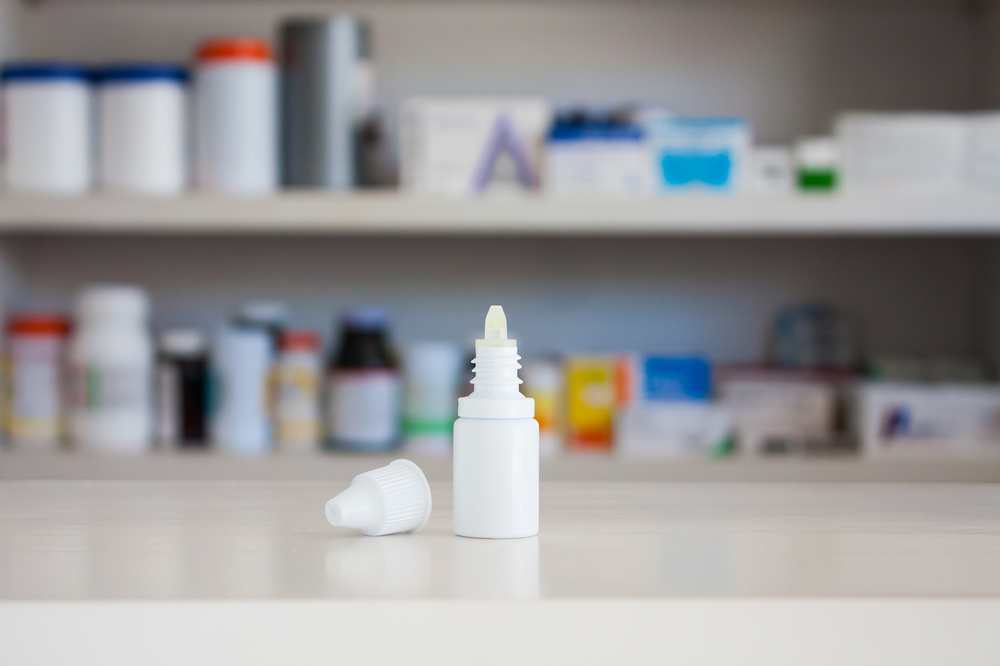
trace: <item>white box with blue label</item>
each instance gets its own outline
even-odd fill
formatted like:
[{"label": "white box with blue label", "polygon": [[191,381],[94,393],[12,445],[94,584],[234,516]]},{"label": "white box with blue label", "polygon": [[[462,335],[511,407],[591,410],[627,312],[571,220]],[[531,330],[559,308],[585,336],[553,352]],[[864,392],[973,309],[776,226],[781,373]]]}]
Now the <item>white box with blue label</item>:
[{"label": "white box with blue label", "polygon": [[624,401],[615,423],[615,445],[617,454],[628,457],[669,457],[683,455],[705,456],[722,454],[728,451],[731,440],[731,420],[725,409],[711,402],[711,370],[708,361],[700,357],[679,357],[648,355],[632,355],[624,365]]},{"label": "white box with blue label", "polygon": [[550,193],[562,195],[644,195],[652,192],[652,172],[649,162],[649,151],[644,129],[638,123],[609,121],[605,119],[584,119],[557,119],[547,137],[543,171],[543,187]]},{"label": "white box with blue label", "polygon": [[703,118],[659,117],[645,122],[652,157],[654,186],[659,192],[674,193],[697,191],[711,193],[734,193],[749,187],[749,175],[751,171],[752,129],[745,120],[738,118]]},{"label": "white box with blue label", "polygon": [[869,456],[1000,457],[1000,384],[865,382],[856,386],[851,417],[863,453]]}]

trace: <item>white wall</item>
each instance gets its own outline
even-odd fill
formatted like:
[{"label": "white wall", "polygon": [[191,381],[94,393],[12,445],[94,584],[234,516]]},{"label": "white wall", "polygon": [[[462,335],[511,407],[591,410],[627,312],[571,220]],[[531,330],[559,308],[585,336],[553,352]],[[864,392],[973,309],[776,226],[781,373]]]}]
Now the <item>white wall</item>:
[{"label": "white wall", "polygon": [[[770,319],[777,308],[801,300],[824,299],[849,310],[861,323],[866,348],[873,353],[969,353],[974,345],[972,285],[976,242],[959,240],[847,239],[497,239],[273,238],[90,237],[24,238],[17,249],[25,288],[23,305],[66,307],[80,283],[100,280],[144,283],[151,291],[158,325],[193,324],[208,326],[222,321],[242,299],[257,297],[278,297],[292,304],[296,323],[329,332],[334,312],[347,305],[374,301],[393,307],[398,338],[443,337],[463,342],[475,338],[489,304],[503,303],[524,351],[625,350],[704,352],[723,362],[760,360]],[[504,279],[497,284],[483,266],[504,265]]]},{"label": "white wall", "polygon": [[961,109],[973,107],[982,99],[974,60],[983,39],[958,2],[852,3],[791,2],[694,3],[624,2],[474,2],[381,0],[377,2],[282,3],[272,2],[47,2],[25,9],[23,43],[28,55],[94,59],[151,58],[188,59],[198,41],[208,36],[243,32],[270,35],[281,16],[347,10],[369,17],[373,22],[381,104],[393,120],[400,100],[414,94],[544,93],[560,103],[659,102],[680,113],[745,115],[753,121],[762,142],[786,142],[800,134],[828,131],[831,115],[843,108],[903,109],[908,108]]}]

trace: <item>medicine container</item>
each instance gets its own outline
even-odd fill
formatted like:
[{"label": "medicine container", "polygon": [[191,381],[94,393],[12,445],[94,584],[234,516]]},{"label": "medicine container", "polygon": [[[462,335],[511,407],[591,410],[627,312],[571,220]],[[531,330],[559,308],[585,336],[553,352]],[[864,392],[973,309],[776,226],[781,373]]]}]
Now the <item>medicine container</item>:
[{"label": "medicine container", "polygon": [[232,325],[221,328],[216,334],[213,347],[213,361],[215,401],[212,406],[211,431],[213,442],[222,451],[239,454],[262,454],[272,449],[272,427],[269,388],[269,380],[274,356],[271,339],[265,330]]},{"label": "medicine container", "polygon": [[3,112],[0,116],[0,157],[4,162],[7,188],[19,192],[68,195],[85,193],[90,187],[92,180],[92,95],[88,69],[81,63],[41,61],[9,63],[0,68]]},{"label": "medicine container", "polygon": [[278,450],[286,452],[314,452],[318,450],[321,432],[320,404],[323,372],[321,350],[322,340],[317,332],[304,329],[290,329],[282,332],[279,354],[275,369],[274,387],[276,443]]},{"label": "medicine container", "polygon": [[389,340],[389,312],[382,307],[357,307],[345,311],[340,327],[340,338],[329,364],[327,379],[327,444],[332,447],[369,451],[388,450],[398,444],[400,432],[402,385],[398,360]]},{"label": "medicine container", "polygon": [[205,447],[208,443],[207,414],[209,389],[209,362],[206,336],[198,329],[179,328],[165,330],[159,334],[156,379],[156,443],[160,448],[169,449],[181,447]]},{"label": "medicine container", "polygon": [[403,427],[406,453],[434,455],[447,455],[451,450],[452,427],[457,416],[456,403],[461,372],[462,353],[458,346],[448,341],[415,341],[405,347],[404,364],[404,404]]},{"label": "medicine container", "polygon": [[3,392],[2,397],[3,431],[8,443],[15,448],[52,450],[59,446],[65,430],[66,409],[64,392],[66,347],[70,324],[66,317],[58,314],[42,313],[20,313],[10,317],[7,326],[6,347],[3,362]]},{"label": "medicine container", "polygon": [[98,129],[100,186],[107,191],[159,195],[177,195],[188,185],[188,124],[187,73],[183,67],[169,63],[123,63],[100,67],[95,74],[98,90]]},{"label": "medicine container", "polygon": [[76,327],[69,348],[69,422],[72,445],[83,450],[121,453],[140,453],[152,448],[152,392],[153,346],[148,326],[149,300],[143,288],[127,285],[92,285],[84,288],[77,297],[74,310]]},{"label": "medicine container", "polygon": [[196,185],[201,189],[247,195],[261,195],[270,193],[277,187],[279,162],[278,147],[278,78],[270,45],[266,40],[252,37],[217,38],[204,42],[198,50],[193,86],[195,112],[194,131]]}]

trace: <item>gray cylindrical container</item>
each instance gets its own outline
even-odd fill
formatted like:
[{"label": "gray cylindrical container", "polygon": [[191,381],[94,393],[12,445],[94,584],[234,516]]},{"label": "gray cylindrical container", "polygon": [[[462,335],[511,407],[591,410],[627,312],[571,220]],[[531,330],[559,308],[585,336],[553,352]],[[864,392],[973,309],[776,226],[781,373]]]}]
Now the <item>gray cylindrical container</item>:
[{"label": "gray cylindrical container", "polygon": [[336,14],[326,18],[292,19],[283,23],[280,30],[282,81],[282,177],[284,186],[301,187],[321,187],[334,190],[349,189],[355,185],[355,126],[365,82],[358,66],[367,51],[367,33],[364,25],[358,18],[345,14]]}]

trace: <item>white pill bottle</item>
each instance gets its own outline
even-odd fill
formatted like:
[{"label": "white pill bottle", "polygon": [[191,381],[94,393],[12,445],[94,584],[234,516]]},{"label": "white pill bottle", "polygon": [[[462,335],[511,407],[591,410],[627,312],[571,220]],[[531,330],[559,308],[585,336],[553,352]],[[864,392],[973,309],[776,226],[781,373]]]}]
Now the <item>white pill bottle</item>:
[{"label": "white pill bottle", "polygon": [[484,339],[477,341],[472,395],[458,400],[458,418],[454,426],[453,478],[454,490],[454,531],[459,536],[483,538],[517,538],[535,536],[538,531],[539,509],[539,424],[534,418],[534,401],[519,392],[517,340],[507,339],[506,320],[502,307],[494,305],[487,314]]},{"label": "white pill bottle", "polygon": [[259,38],[240,37],[209,40],[199,48],[194,79],[194,144],[196,180],[201,189],[245,195],[265,195],[274,191],[278,181],[278,78],[268,42]]},{"label": "white pill bottle", "polygon": [[152,384],[153,348],[147,322],[149,311],[148,297],[142,288],[128,286],[103,285],[88,287],[82,291],[76,302],[77,325],[69,349],[70,375],[70,430],[74,445],[85,450],[125,453],[140,453],[150,449],[152,442]]},{"label": "white pill bottle", "polygon": [[0,100],[0,144],[6,139],[6,150],[0,145],[0,158],[5,151],[6,185],[13,191],[65,195],[83,194],[90,188],[92,176],[91,117],[91,87],[87,68],[83,64],[48,62],[7,63],[0,70],[2,93]]},{"label": "white pill bottle", "polygon": [[101,186],[107,191],[162,196],[181,194],[187,184],[187,140],[188,127],[187,74],[185,68],[169,63],[123,63],[103,67],[97,72],[99,177]]}]

